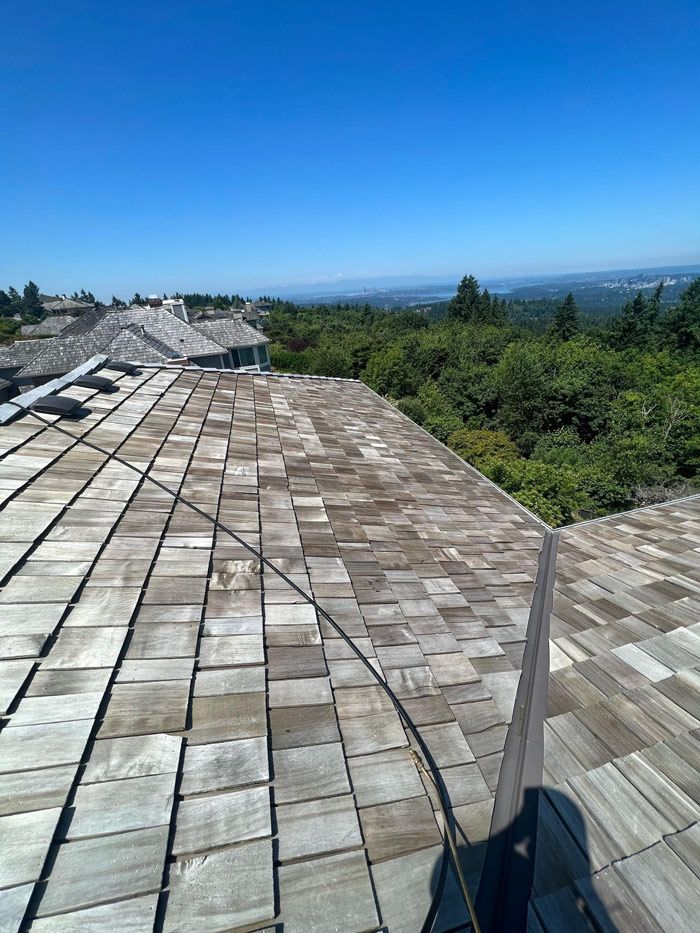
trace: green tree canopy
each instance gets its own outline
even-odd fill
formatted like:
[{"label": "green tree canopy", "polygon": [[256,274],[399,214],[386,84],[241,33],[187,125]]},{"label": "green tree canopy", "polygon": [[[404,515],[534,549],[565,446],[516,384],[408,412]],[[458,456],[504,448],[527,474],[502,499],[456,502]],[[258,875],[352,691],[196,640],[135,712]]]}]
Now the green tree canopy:
[{"label": "green tree canopy", "polygon": [[516,446],[504,432],[484,429],[472,430],[461,429],[451,435],[448,440],[449,446],[464,459],[480,469],[485,465],[493,461],[511,461],[519,458],[520,454]]}]

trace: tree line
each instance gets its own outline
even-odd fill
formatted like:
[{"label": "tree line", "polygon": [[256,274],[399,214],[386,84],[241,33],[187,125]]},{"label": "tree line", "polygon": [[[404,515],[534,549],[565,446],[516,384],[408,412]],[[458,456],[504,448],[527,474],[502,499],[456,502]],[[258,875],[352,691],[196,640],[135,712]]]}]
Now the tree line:
[{"label": "tree line", "polygon": [[[29,281],[20,293],[14,286],[9,286],[6,290],[0,289],[0,318],[21,318],[24,323],[38,322],[46,313],[43,307],[39,288],[33,281]],[[237,294],[185,293],[176,292],[172,297],[184,300],[187,307],[196,308],[211,306],[221,309],[243,306],[246,300]],[[136,291],[129,301],[112,294],[110,304],[114,307],[124,307],[144,304],[148,299]],[[98,300],[91,291],[82,289],[72,293],[69,298],[99,307],[105,307],[104,302]],[[271,298],[264,296],[258,300],[272,302]],[[164,293],[162,297],[167,300],[168,295]]]}]

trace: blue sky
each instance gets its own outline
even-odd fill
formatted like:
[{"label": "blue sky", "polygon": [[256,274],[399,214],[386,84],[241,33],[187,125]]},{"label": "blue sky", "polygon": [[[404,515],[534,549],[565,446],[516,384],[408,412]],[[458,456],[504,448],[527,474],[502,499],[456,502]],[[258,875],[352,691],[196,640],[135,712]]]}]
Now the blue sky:
[{"label": "blue sky", "polygon": [[0,85],[2,213],[0,228],[0,287],[33,277],[46,291],[90,288],[98,294],[205,289],[226,291],[387,275],[419,275],[438,280],[468,271],[484,276],[700,262],[700,70],[696,53],[700,6],[696,0],[586,2],[364,2],[301,0],[243,2],[5,1],[0,12]]}]

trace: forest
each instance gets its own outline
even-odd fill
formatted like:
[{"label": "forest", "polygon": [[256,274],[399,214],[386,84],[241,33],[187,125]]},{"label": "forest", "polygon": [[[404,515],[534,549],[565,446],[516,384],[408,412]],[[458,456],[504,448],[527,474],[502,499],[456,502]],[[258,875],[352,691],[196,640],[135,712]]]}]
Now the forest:
[{"label": "forest", "polygon": [[265,328],[272,341],[271,360],[275,370],[359,378],[554,527],[700,492],[700,278],[695,280],[671,307],[664,306],[661,286],[647,297],[641,292],[618,313],[601,318],[583,315],[570,294],[560,303],[538,301],[529,313],[526,301],[508,302],[481,288],[474,276],[464,276],[454,297],[438,320],[418,311],[386,312],[367,306],[300,306],[276,301]]}]

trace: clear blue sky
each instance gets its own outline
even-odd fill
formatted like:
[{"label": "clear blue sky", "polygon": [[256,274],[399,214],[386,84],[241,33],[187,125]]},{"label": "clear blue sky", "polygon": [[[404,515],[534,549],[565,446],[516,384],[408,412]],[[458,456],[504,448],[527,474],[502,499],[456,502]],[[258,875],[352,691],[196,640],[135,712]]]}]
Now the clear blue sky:
[{"label": "clear blue sky", "polygon": [[229,290],[346,278],[414,274],[438,279],[467,271],[482,275],[612,268],[700,261],[700,3],[696,0],[533,2],[286,0],[243,2],[5,0],[0,9],[0,85],[2,212],[0,231],[0,287],[34,278],[45,291],[91,288],[98,295],[197,289]]}]

